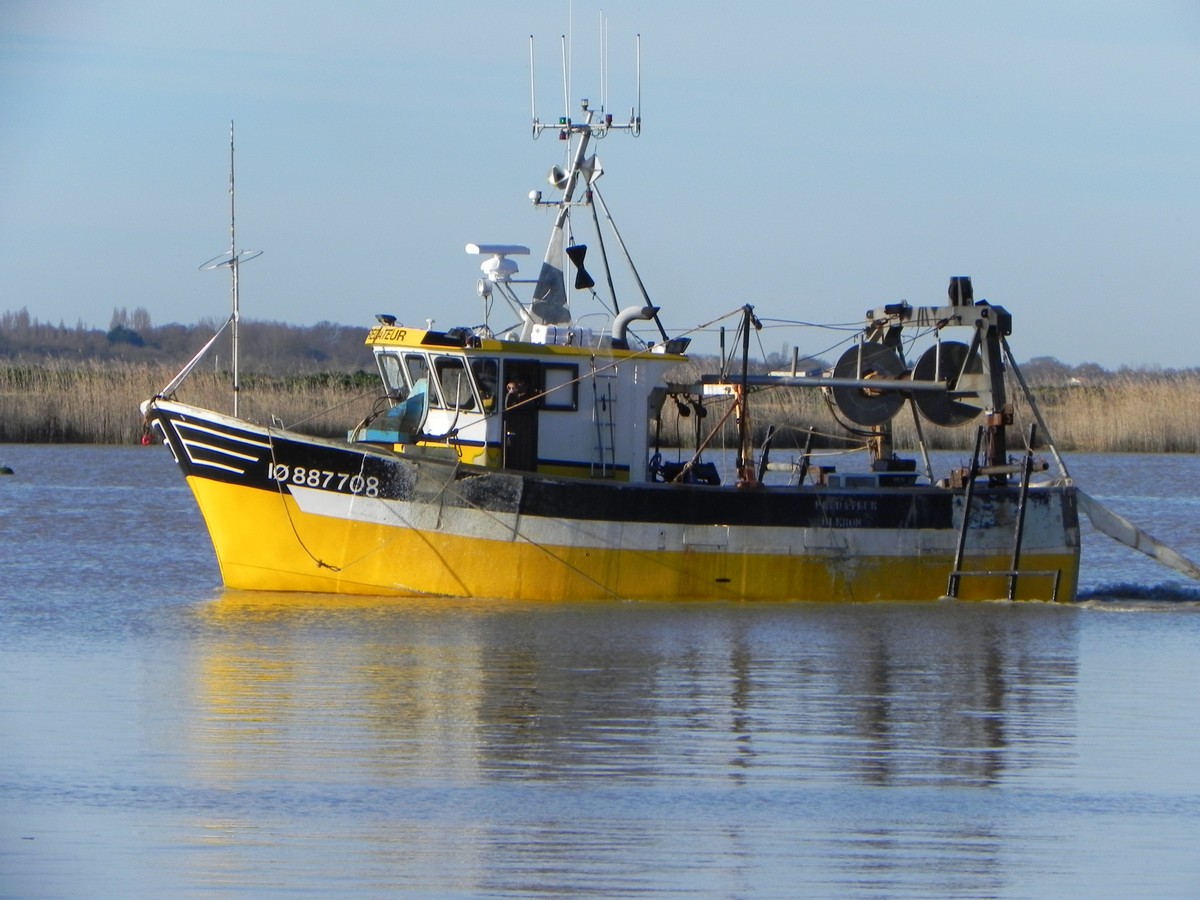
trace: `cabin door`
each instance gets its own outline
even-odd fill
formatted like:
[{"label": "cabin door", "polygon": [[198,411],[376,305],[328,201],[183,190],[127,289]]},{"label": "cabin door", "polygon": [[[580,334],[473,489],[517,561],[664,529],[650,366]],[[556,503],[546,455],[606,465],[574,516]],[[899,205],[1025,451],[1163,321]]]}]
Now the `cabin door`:
[{"label": "cabin door", "polygon": [[535,361],[521,360],[505,360],[504,367],[503,464],[505,468],[527,471],[536,471],[538,459],[538,413],[540,405],[541,379],[540,365]]}]

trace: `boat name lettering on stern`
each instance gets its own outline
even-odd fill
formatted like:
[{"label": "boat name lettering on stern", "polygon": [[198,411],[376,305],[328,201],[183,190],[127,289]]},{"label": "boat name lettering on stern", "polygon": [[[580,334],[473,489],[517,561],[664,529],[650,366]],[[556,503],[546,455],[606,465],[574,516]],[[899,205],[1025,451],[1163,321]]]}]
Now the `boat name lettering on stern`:
[{"label": "boat name lettering on stern", "polygon": [[874,498],[862,498],[842,496],[830,496],[822,499],[821,510],[828,524],[833,527],[842,528],[853,528],[872,527],[878,525],[879,502]]}]

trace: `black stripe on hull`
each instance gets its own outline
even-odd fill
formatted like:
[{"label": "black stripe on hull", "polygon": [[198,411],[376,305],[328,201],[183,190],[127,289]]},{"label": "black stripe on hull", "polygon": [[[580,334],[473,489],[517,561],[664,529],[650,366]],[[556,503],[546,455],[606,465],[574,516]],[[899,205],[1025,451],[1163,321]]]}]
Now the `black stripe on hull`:
[{"label": "black stripe on hull", "polygon": [[[441,459],[406,456],[376,446],[340,444],[289,433],[243,426],[228,418],[211,418],[171,408],[153,407],[151,413],[163,430],[185,474],[275,492],[288,491],[291,483],[396,500],[475,508],[496,512],[570,520],[791,528],[912,530],[954,528],[954,502],[963,492],[925,486],[850,489],[779,487],[737,488],[653,483],[647,484],[555,477],[459,465]],[[1015,520],[1019,491],[1015,488],[976,488],[971,527],[996,527]],[[1063,528],[1078,529],[1078,517],[1072,488],[1031,490],[1028,515],[1051,514],[1059,506]]]}]

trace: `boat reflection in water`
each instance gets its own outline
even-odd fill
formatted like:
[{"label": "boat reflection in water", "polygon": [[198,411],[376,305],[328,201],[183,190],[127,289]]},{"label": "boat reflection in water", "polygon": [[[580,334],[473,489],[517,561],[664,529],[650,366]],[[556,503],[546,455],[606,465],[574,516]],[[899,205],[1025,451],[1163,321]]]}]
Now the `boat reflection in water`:
[{"label": "boat reflection in water", "polygon": [[185,736],[198,781],[243,799],[244,820],[221,819],[236,865],[262,866],[276,827],[300,866],[318,865],[296,849],[313,843],[326,863],[345,844],[354,878],[412,879],[431,888],[517,890],[532,866],[545,868],[547,886],[565,891],[708,884],[704,873],[752,862],[788,872],[801,865],[845,885],[845,866],[922,871],[922,887],[949,890],[963,874],[996,876],[1004,846],[1046,837],[1049,827],[1007,801],[1069,764],[1075,737],[1078,611],[1039,604],[819,605],[567,604],[359,599],[229,592],[203,610],[197,641],[198,732]]}]

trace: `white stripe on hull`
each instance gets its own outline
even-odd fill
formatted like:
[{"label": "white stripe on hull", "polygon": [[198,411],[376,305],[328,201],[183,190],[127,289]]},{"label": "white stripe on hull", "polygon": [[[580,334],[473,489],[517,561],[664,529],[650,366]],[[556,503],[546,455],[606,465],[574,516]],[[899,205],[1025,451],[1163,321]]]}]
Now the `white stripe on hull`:
[{"label": "white stripe on hull", "polygon": [[[733,526],[554,519],[417,502],[363,497],[292,485],[290,491],[303,514],[505,543],[520,539],[537,545],[610,550],[721,552],[759,556],[811,555],[837,557],[849,554],[901,558],[953,554],[958,538],[957,529],[786,528],[775,526]],[[1063,527],[1057,515],[1027,517],[1023,543],[1026,552],[1069,552],[1062,541]],[[968,553],[1010,551],[1014,538],[1013,528],[1000,526],[970,531]]]}]

